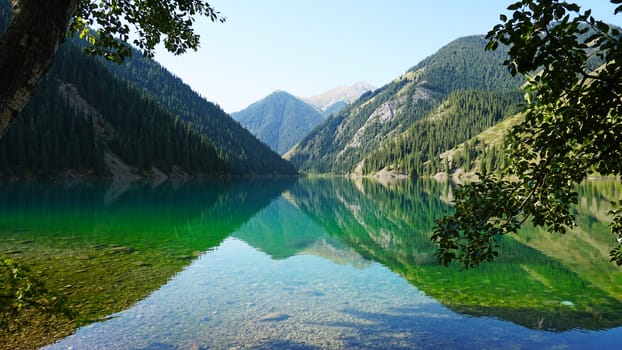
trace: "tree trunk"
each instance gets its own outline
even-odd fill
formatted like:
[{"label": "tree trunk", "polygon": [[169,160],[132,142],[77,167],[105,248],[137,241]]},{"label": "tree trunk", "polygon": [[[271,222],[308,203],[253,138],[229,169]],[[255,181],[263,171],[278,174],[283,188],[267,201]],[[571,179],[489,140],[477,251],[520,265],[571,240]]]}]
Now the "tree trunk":
[{"label": "tree trunk", "polygon": [[0,40],[0,137],[3,136],[10,124],[24,107],[33,94],[40,80],[48,70],[52,62],[58,46],[65,37],[69,21],[76,9],[77,0],[11,0],[13,14],[7,30]]}]

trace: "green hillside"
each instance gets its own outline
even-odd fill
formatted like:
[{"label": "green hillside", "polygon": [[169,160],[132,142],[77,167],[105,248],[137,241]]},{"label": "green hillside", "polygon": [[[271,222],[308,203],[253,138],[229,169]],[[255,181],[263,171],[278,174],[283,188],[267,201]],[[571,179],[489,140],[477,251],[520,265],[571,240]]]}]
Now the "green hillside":
[{"label": "green hillside", "polygon": [[114,163],[129,173],[124,176],[151,176],[153,167],[167,174],[210,175],[228,173],[231,169],[218,155],[212,143],[185,122],[174,119],[148,96],[142,95],[128,84],[115,79],[96,59],[86,56],[74,45],[67,43],[58,50],[55,62],[41,83],[33,97],[16,121],[0,141],[0,174],[11,177],[62,177],[85,176],[108,177],[114,174],[110,163]]},{"label": "green hillside", "polygon": [[260,140],[267,144],[272,149],[278,153],[283,154],[296,144],[324,119],[321,113],[311,106],[287,92],[282,91],[278,91],[273,93],[261,100],[252,104],[243,110],[232,114],[233,119],[238,121]]},{"label": "green hillside", "polygon": [[248,131],[221,109],[218,105],[208,101],[194,91],[180,79],[169,72],[154,60],[145,59],[140,53],[134,52],[133,56],[121,65],[99,59],[116,76],[129,82],[143,93],[151,96],[161,106],[173,116],[178,116],[182,120],[189,122],[215,146],[220,157],[228,163],[234,172],[246,174],[291,174],[295,173],[294,168]]},{"label": "green hillside", "polygon": [[[484,50],[486,42],[483,36],[472,36],[458,39],[450,43],[408,71],[403,75],[378,90],[364,94],[358,101],[347,107],[335,116],[329,118],[304,139],[291,151],[285,155],[300,171],[314,173],[346,173],[361,172],[365,158],[412,127],[416,121],[429,117],[445,104],[456,103],[459,95],[476,95],[480,92],[510,92],[516,90],[522,82],[521,78],[512,78],[502,63],[506,56],[502,49],[492,52]],[[477,131],[461,131],[470,127],[459,123],[451,133],[466,136]],[[391,164],[378,162],[367,168],[382,168]],[[464,142],[452,135],[453,141],[440,140],[440,143]],[[436,135],[444,140],[446,135]]]}]

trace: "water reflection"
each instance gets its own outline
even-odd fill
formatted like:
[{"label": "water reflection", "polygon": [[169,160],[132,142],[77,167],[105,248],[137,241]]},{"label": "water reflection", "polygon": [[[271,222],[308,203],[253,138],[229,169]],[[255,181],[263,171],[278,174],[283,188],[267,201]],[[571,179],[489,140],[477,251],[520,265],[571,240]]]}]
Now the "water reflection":
[{"label": "water reflection", "polygon": [[[412,284],[453,310],[469,315],[498,317],[531,328],[558,331],[576,328],[591,329],[606,329],[622,325],[621,271],[609,263],[606,255],[600,254],[579,269],[566,265],[560,256],[583,255],[593,247],[595,240],[608,247],[613,245],[612,237],[603,221],[609,205],[601,203],[607,198],[614,198],[621,187],[619,182],[607,181],[586,184],[580,188],[582,205],[577,210],[578,228],[567,235],[576,244],[568,245],[564,239],[530,229],[520,235],[519,240],[506,239],[501,242],[502,252],[497,262],[466,271],[455,266],[448,269],[437,264],[433,256],[434,248],[428,239],[435,220],[450,209],[446,200],[450,195],[449,184],[423,180],[400,182],[387,187],[364,179],[357,182],[347,180],[305,179],[289,190],[297,206],[322,225],[327,232],[354,249],[368,259],[380,262],[405,278]],[[555,241],[556,251],[567,252],[559,256],[548,256],[542,253],[542,249],[553,245],[537,244],[536,236]],[[598,217],[597,224],[588,219],[591,224],[585,227],[585,217]],[[324,215],[328,209],[333,215]],[[599,276],[593,276],[597,268]]]},{"label": "water reflection", "polygon": [[276,196],[293,183],[294,179],[266,180],[241,181],[225,180],[179,183],[164,183],[155,188],[149,183],[114,184],[96,183],[65,184],[13,183],[0,185],[0,256],[7,256],[27,263],[39,280],[44,281],[47,288],[68,296],[71,307],[78,313],[75,322],[59,320],[51,330],[38,327],[36,320],[16,334],[0,334],[0,344],[28,347],[43,345],[60,336],[71,333],[77,325],[89,323],[129,307],[161,286],[203,252],[219,245],[224,239],[265,206]]},{"label": "water reflection", "polygon": [[[535,347],[539,348],[612,346],[622,339],[622,299],[620,270],[608,263],[602,247],[610,247],[612,238],[606,223],[607,200],[617,197],[621,189],[620,182],[594,182],[579,188],[581,206],[577,208],[578,227],[565,237],[557,238],[528,228],[515,239],[503,240],[500,260],[469,271],[437,265],[429,235],[435,219],[450,210],[451,185],[432,181],[408,181],[385,185],[364,179],[328,178],[304,178],[284,181],[226,181],[198,184],[143,186],[115,189],[112,196],[107,187],[72,188],[6,189],[0,203],[0,238],[4,245],[34,259],[51,257],[42,246],[51,246],[76,263],[70,272],[57,271],[61,262],[45,272],[56,279],[73,279],[72,285],[88,284],[82,275],[102,263],[113,277],[97,296],[76,293],[72,296],[101,307],[94,299],[114,299],[118,290],[141,290],[126,300],[141,301],[105,321],[84,327],[51,348],[153,349],[248,348],[426,348]],[[118,301],[115,308],[91,310],[106,315],[120,310]],[[161,278],[145,284],[141,278],[160,274]],[[75,273],[78,265],[87,267],[85,272]]]},{"label": "water reflection", "polygon": [[215,180],[199,182],[166,182],[155,188],[149,183],[110,184],[106,183],[50,184],[33,183],[29,184],[13,183],[0,186],[0,239],[7,240],[29,237],[40,239],[44,237],[72,235],[77,238],[108,243],[138,242],[149,245],[169,246],[172,241],[183,246],[188,250],[204,250],[214,246],[245,222],[295,181],[295,179],[258,179],[254,180]]},{"label": "water reflection", "polygon": [[357,348],[380,349],[437,348],[586,348],[615,346],[622,338],[620,301],[614,295],[588,281],[587,277],[529,245],[516,240],[505,240],[503,260],[469,272],[440,266],[433,259],[433,247],[427,238],[435,217],[450,209],[445,201],[451,188],[435,182],[404,182],[387,187],[363,180],[356,182],[340,179],[301,179],[236,230],[215,249],[207,252],[170,282],[132,308],[115,315],[113,319],[84,328],[51,348],[81,347],[113,349],[131,346],[138,349],[235,348],[274,349]]}]

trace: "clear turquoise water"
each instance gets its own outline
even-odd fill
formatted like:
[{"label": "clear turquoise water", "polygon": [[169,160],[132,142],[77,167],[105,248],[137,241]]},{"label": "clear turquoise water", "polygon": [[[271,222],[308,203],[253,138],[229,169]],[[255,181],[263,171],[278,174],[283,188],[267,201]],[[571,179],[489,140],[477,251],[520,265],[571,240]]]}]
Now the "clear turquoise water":
[{"label": "clear turquoise water", "polygon": [[[353,182],[345,179],[302,179],[292,182],[237,182],[191,184],[158,188],[141,187],[128,190],[114,201],[103,201],[108,188],[84,189],[79,196],[72,190],[30,190],[29,197],[3,204],[3,212],[14,211],[0,218],[0,237],[56,237],[70,234],[88,242],[104,242],[156,249],[173,245],[202,253],[147,297],[106,320],[81,327],[72,335],[45,349],[386,349],[438,348],[491,349],[575,349],[616,348],[622,340],[622,308],[620,270],[604,262],[591,268],[578,268],[541,250],[543,245],[524,243],[528,240],[504,240],[501,260],[470,271],[436,265],[428,236],[434,219],[449,209],[446,203],[449,186],[430,182],[409,182],[389,187],[366,181]],[[610,243],[605,224],[599,222],[606,197],[619,194],[618,184],[591,186],[581,194],[590,198],[578,217],[580,228],[591,232],[591,248]]]}]

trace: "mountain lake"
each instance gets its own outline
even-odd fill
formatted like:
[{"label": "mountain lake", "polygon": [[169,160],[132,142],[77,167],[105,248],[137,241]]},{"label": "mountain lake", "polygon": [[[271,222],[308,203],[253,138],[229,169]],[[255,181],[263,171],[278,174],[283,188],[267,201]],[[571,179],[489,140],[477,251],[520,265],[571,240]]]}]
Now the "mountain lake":
[{"label": "mountain lake", "polygon": [[577,188],[579,203],[575,210],[577,226],[561,237],[528,226],[517,236],[503,238],[499,260],[467,271],[460,266],[442,267],[434,257],[435,247],[429,239],[435,219],[450,211],[452,185],[428,180],[413,180],[382,184],[371,180],[325,177],[242,180],[215,180],[178,183],[7,183],[0,186],[0,255],[25,262],[48,289],[65,295],[76,316],[72,321],[60,318],[48,329],[39,329],[35,321],[16,334],[0,336],[6,347],[34,346],[49,349],[438,349],[574,349],[617,348],[622,341],[622,270],[609,262],[608,253],[615,243],[607,219],[611,201],[622,196],[622,182],[611,180],[588,181]]}]

